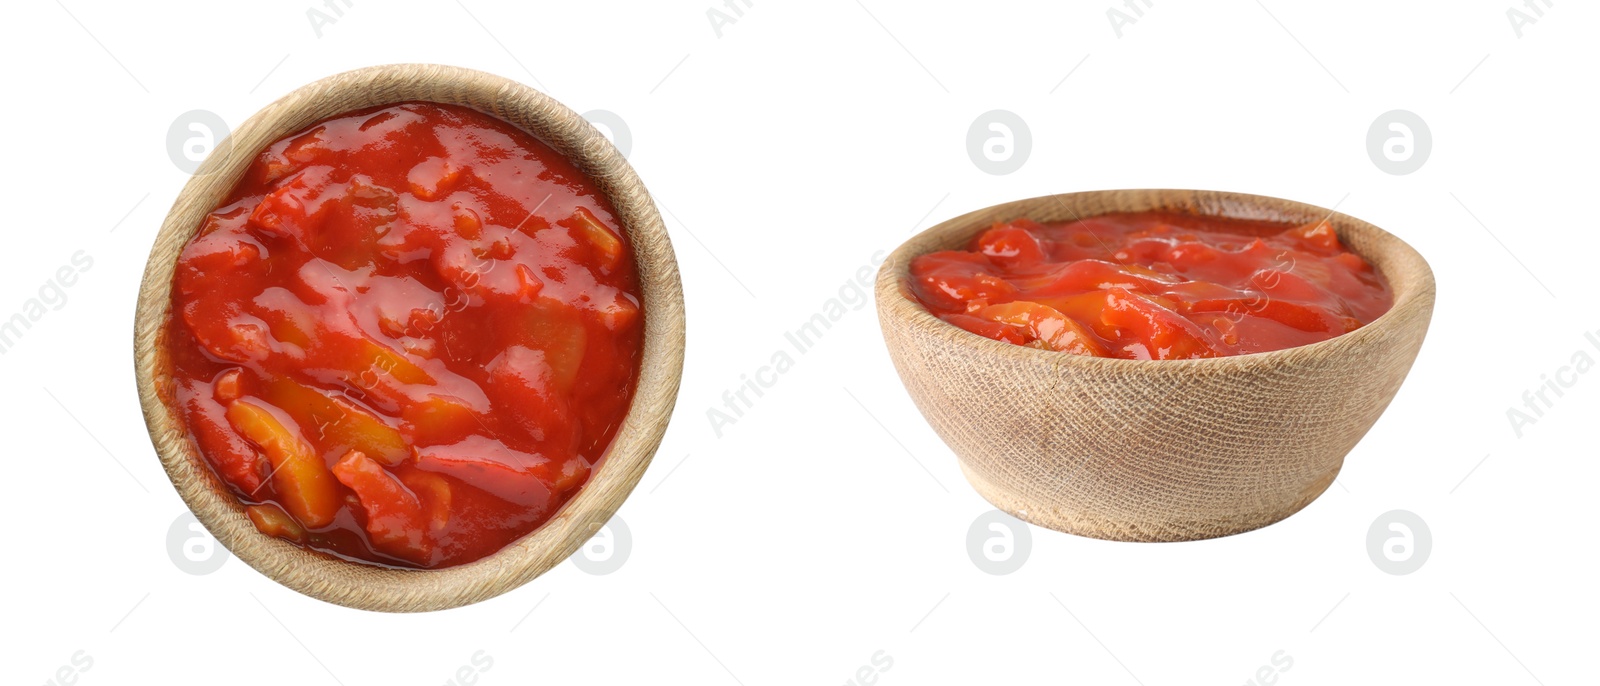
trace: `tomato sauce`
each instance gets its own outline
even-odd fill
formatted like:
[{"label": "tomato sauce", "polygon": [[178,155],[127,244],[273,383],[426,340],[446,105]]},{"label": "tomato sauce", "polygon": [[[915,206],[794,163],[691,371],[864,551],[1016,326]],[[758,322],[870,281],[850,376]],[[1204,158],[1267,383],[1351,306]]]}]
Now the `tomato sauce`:
[{"label": "tomato sauce", "polygon": [[935,252],[917,257],[910,266],[914,296],[936,316],[967,331],[1005,342],[1087,356],[1129,359],[1190,359],[1257,353],[1306,345],[1347,333],[1373,321],[1392,306],[1392,293],[1386,281],[1364,259],[1344,248],[1329,221],[1300,225],[1163,212],[1111,213],[1074,222],[1043,224],[1025,219],[995,225],[974,238],[967,250]]},{"label": "tomato sauce", "polygon": [[170,355],[173,401],[194,444],[262,532],[347,559],[397,567],[439,568],[481,559],[536,529],[581,488],[600,461],[629,409],[640,364],[643,324],[640,287],[630,246],[612,206],[593,182],[553,149],[509,123],[465,107],[413,102],[341,114],[286,137],[259,153],[227,200],[209,214],[178,260],[164,346]]}]

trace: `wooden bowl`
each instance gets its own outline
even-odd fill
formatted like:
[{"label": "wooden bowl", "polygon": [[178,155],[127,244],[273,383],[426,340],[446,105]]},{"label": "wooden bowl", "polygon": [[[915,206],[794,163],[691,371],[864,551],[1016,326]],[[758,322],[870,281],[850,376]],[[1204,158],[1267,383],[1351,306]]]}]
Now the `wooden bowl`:
[{"label": "wooden bowl", "polygon": [[[680,384],[684,344],[684,307],[678,268],[665,227],[646,189],[619,152],[580,116],[543,93],[513,81],[485,73],[446,66],[406,64],[366,68],[323,79],[292,92],[249,118],[203,163],[175,201],[155,240],[141,285],[135,322],[134,353],[140,399],[152,442],[172,483],[200,522],[237,557],[277,582],[313,597],[354,608],[395,612],[438,610],[482,601],[520,586],[567,558],[612,516],[642,476],[663,436]],[[170,305],[175,262],[208,213],[227,197],[259,150],[322,119],[356,109],[413,100],[453,104],[477,109],[525,129],[576,163],[607,195],[632,243],[642,290],[645,323],[641,367],[632,406],[601,464],[580,492],[544,525],[495,554],[472,563],[438,570],[397,569],[350,562],[261,534],[244,515],[241,505],[201,458],[172,405],[172,390],[162,336]]]},{"label": "wooden bowl", "polygon": [[[950,219],[913,237],[890,255],[878,273],[875,292],[880,323],[891,357],[908,392],[934,430],[954,451],[969,482],[989,503],[1022,519],[1059,531],[1109,540],[1176,541],[1218,537],[1255,529],[1286,518],[1312,501],[1334,481],[1345,456],[1379,417],[1402,383],[1424,339],[1436,294],[1433,276],[1426,261],[1402,240],[1370,224],[1320,207],[1262,196],[1191,190],[1113,190],[1047,196],[1007,203]],[[908,286],[911,259],[936,250],[964,248],[977,233],[997,222],[1027,217],[1046,223],[1141,209],[1300,223],[1328,218],[1347,247],[1365,258],[1388,279],[1396,295],[1392,309],[1367,326],[1327,341],[1274,352],[1198,360],[1141,361],[1084,357],[1014,345],[975,335],[936,318],[914,299]]]}]

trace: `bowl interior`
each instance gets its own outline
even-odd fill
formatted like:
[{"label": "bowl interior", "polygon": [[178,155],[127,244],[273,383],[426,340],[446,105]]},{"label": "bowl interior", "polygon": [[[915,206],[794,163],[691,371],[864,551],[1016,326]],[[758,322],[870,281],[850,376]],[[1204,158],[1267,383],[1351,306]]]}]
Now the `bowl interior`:
[{"label": "bowl interior", "polygon": [[[200,522],[235,555],[268,576],[307,595],[346,606],[380,611],[423,611],[466,605],[509,591],[563,561],[610,519],[639,480],[660,442],[676,398],[681,375],[684,339],[683,295],[675,257],[663,223],[642,182],[610,142],[577,114],[537,90],[498,76],[455,67],[405,64],[366,68],[323,79],[288,94],[245,121],[205,161],[177,198],[155,240],[141,285],[135,322],[135,365],[141,404],[154,446],[172,482]],[[632,405],[605,456],[580,492],[539,528],[496,553],[475,562],[438,570],[397,569],[350,562],[261,534],[244,515],[242,507],[198,454],[170,403],[173,397],[162,333],[169,309],[176,260],[207,214],[227,197],[259,150],[322,119],[353,110],[405,101],[427,101],[471,107],[524,129],[564,155],[593,180],[612,203],[631,242],[642,291],[645,326],[639,376]]]}]

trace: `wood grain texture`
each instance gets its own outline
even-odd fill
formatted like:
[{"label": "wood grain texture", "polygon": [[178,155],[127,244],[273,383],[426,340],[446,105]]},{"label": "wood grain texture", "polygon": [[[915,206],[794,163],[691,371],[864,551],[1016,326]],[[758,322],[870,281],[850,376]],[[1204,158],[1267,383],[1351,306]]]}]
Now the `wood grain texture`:
[{"label": "wood grain texture", "polygon": [[[675,402],[681,377],[684,343],[684,306],[678,267],[665,227],[644,185],[610,142],[577,114],[539,91],[491,74],[447,66],[404,64],[357,69],[309,84],[272,103],[243,123],[208,157],[178,197],[155,239],[139,291],[134,334],[134,354],[140,399],[151,440],[172,483],[199,520],[234,555],[272,579],[312,597],[355,608],[393,612],[424,611],[461,606],[496,596],[526,583],[570,556],[613,515],[644,473],[662,437]],[[612,203],[632,244],[642,290],[645,325],[641,369],[634,401],[605,458],[580,492],[543,526],[494,555],[472,563],[441,570],[403,570],[349,562],[259,533],[243,513],[242,507],[202,460],[173,407],[168,361],[161,338],[169,309],[175,262],[205,216],[225,199],[257,153],[275,141],[327,117],[362,108],[413,100],[462,105],[522,127],[570,159],[595,182]]]},{"label": "wood grain texture", "polygon": [[[987,501],[1017,517],[1048,528],[1096,538],[1133,541],[1174,541],[1210,538],[1252,530],[1283,519],[1310,503],[1332,483],[1349,451],[1373,425],[1400,387],[1425,337],[1435,297],[1433,274],[1424,259],[1400,239],[1366,222],[1319,207],[1279,199],[1233,193],[1180,190],[1114,190],[1054,195],[1007,203],[950,219],[912,238],[890,255],[879,271],[875,287],[880,324],[894,364],[915,405],[957,456],[968,480]],[[1392,309],[1364,328],[1326,341],[1275,352],[1200,360],[1141,361],[1084,357],[1012,345],[973,334],[939,320],[914,300],[909,287],[909,262],[919,254],[962,247],[992,223],[1027,217],[1043,222],[1066,221],[1112,212],[1154,209],[1206,215],[1299,222],[1329,219],[1348,248],[1368,259],[1389,281],[1396,295]]]}]

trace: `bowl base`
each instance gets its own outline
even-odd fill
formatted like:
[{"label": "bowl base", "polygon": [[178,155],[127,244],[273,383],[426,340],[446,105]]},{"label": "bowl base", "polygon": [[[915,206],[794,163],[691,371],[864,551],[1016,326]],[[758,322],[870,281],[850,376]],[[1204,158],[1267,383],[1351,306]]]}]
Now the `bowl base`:
[{"label": "bowl base", "polygon": [[1227,516],[1187,517],[1175,512],[1169,517],[1146,519],[1135,521],[1113,519],[1064,505],[1040,503],[1036,497],[1028,498],[971,468],[963,461],[957,460],[968,483],[987,501],[1008,514],[1035,525],[1069,534],[1104,540],[1132,542],[1172,542],[1200,540],[1223,537],[1255,530],[1278,522],[1294,514],[1319,497],[1333,482],[1342,467],[1342,458],[1331,470],[1305,488],[1300,498],[1287,507],[1270,511],[1233,513]]}]

